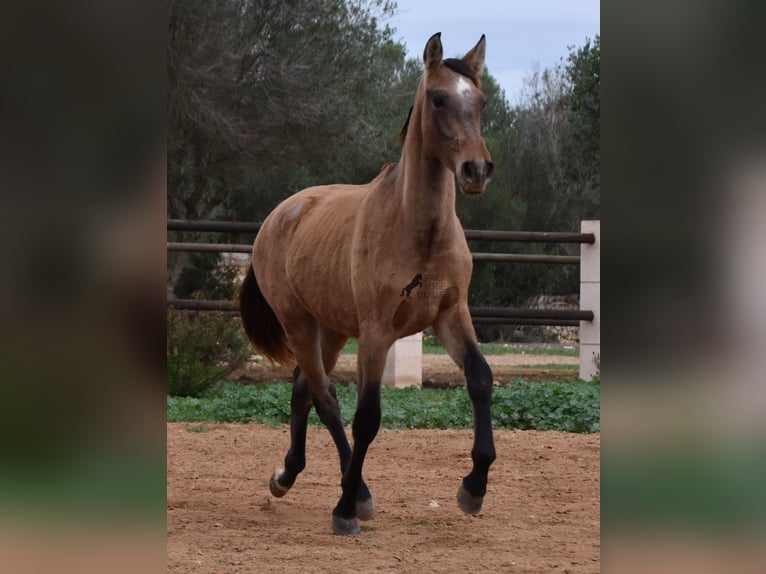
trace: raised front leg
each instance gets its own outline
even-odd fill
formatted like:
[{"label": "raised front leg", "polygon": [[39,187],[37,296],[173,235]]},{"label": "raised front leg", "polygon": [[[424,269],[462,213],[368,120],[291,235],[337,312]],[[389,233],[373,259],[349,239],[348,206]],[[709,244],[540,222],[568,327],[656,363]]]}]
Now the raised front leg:
[{"label": "raised front leg", "polygon": [[366,487],[362,481],[362,469],[367,451],[379,429],[381,417],[380,388],[388,344],[360,337],[358,359],[358,382],[359,392],[356,410],[352,425],[352,432],[354,443],[350,462],[343,476],[342,483],[342,495],[332,514],[332,527],[335,534],[348,535],[355,535],[360,533],[358,518],[364,518],[361,514],[362,509],[357,501]]},{"label": "raised front leg", "polygon": [[467,306],[461,305],[449,309],[438,316],[434,326],[435,333],[458,366],[462,368],[465,374],[468,393],[472,403],[474,419],[474,444],[471,452],[473,463],[473,467],[470,473],[464,477],[457,493],[457,500],[461,509],[470,514],[478,514],[481,510],[488,480],[488,469],[496,457],[492,430],[491,413],[492,373],[490,368],[479,349]]}]

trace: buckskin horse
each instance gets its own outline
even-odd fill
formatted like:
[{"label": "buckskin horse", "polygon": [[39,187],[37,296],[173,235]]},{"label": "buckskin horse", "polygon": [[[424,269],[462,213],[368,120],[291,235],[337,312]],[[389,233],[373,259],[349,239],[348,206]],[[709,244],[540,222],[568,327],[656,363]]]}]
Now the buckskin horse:
[{"label": "buckskin horse", "polygon": [[[254,242],[251,265],[240,291],[240,309],[244,329],[254,346],[269,360],[295,367],[291,399],[290,446],[281,469],[270,478],[270,492],[277,497],[285,496],[304,467],[307,420],[312,404],[332,435],[340,458],[342,494],[332,513],[332,531],[343,536],[359,534],[359,520],[370,520],[375,513],[371,495],[361,473],[367,450],[379,430],[381,416],[380,389],[388,349],[398,339],[431,327],[456,364],[464,370],[474,418],[473,468],[456,491],[459,508],[470,514],[480,513],[487,485],[489,467],[495,458],[490,409],[493,375],[478,346],[466,299],[472,271],[472,258],[455,210],[456,184],[466,195],[482,194],[495,169],[481,133],[481,111],[486,101],[480,86],[486,43],[484,35],[462,58],[444,59],[440,33],[429,38],[424,50],[424,69],[410,114],[402,130],[402,155],[398,162],[386,165],[375,179],[366,185],[327,185],[304,189],[281,202],[264,222]],[[334,386],[328,378],[348,337],[358,339],[357,371],[358,401],[352,425],[353,450],[346,439]],[[424,285],[430,296],[413,300],[401,296],[402,288],[416,275],[440,277],[437,289]]]}]

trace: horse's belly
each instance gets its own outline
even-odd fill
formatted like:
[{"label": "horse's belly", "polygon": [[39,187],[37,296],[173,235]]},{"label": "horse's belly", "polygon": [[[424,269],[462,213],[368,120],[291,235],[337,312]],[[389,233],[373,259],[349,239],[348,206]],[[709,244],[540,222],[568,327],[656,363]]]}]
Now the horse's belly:
[{"label": "horse's belly", "polygon": [[438,314],[440,305],[438,301],[429,302],[415,299],[414,301],[410,300],[404,300],[399,303],[392,315],[390,321],[391,326],[397,338],[408,336],[412,334],[420,332],[432,325]]},{"label": "horse's belly", "polygon": [[321,323],[346,336],[353,337],[358,336],[358,323],[351,290],[351,283],[343,250],[335,244],[324,244],[321,240],[314,243],[315,248],[310,253],[299,248],[290,254],[286,267],[288,283],[295,297],[307,312],[313,316]]}]

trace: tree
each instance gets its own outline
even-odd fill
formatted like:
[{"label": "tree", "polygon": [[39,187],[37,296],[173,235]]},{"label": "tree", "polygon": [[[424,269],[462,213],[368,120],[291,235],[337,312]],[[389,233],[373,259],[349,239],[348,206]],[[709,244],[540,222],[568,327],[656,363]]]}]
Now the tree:
[{"label": "tree", "polygon": [[404,58],[404,48],[391,40],[392,31],[378,20],[390,16],[395,6],[382,0],[212,0],[170,0],[169,89],[169,213],[177,217],[222,217],[235,212],[241,217],[262,218],[278,200],[305,185],[362,178],[385,161],[392,146],[381,130],[382,118],[388,118],[396,99],[389,96]]},{"label": "tree", "polygon": [[[551,69],[535,69],[527,76],[520,100],[511,110],[512,126],[509,141],[513,151],[509,154],[511,195],[522,203],[518,229],[539,231],[579,231],[580,220],[597,217],[600,200],[600,110],[599,87],[600,44],[598,36],[594,42],[586,40],[582,48],[571,47],[567,59]],[[511,266],[513,273],[506,277],[506,293],[513,297],[504,304],[514,304],[531,295],[543,293],[572,293],[577,291],[578,277],[576,266]],[[524,244],[513,250],[562,255],[577,255],[578,246],[553,244],[535,245]]]},{"label": "tree", "polygon": [[[383,134],[401,98],[392,93],[403,71],[405,49],[391,39],[392,31],[379,22],[393,12],[395,5],[383,0],[169,0],[168,89],[168,214],[169,218],[262,220],[279,201],[302,187],[334,181],[360,182],[371,178],[392,155],[396,136]],[[189,258],[182,254],[169,257],[171,282]]]},{"label": "tree", "polygon": [[570,208],[583,219],[598,218],[600,199],[600,36],[596,35],[594,40],[587,39],[581,48],[570,47],[570,53],[564,66],[564,72],[569,88],[565,101],[568,108],[567,123],[562,135],[562,141],[565,179],[570,200]]}]

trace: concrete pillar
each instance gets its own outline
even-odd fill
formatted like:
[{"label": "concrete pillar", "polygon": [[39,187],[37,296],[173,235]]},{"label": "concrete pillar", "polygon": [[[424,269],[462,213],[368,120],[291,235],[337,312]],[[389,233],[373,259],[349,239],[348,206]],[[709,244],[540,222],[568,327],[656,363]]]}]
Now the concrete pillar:
[{"label": "concrete pillar", "polygon": [[581,273],[580,286],[580,310],[591,310],[594,314],[593,322],[581,321],[579,330],[580,354],[579,377],[587,381],[597,376],[600,377],[600,221],[581,221],[581,233],[593,233],[595,237],[595,244],[581,244],[581,256],[580,269]]},{"label": "concrete pillar", "polygon": [[386,386],[397,387],[421,386],[422,382],[422,332],[398,340],[391,346],[388,352],[385,369],[382,378],[382,384]]}]

